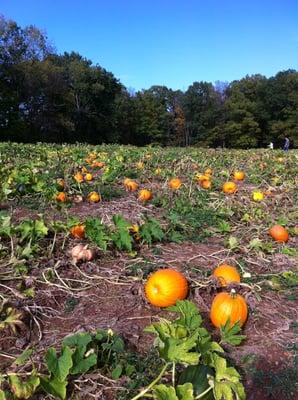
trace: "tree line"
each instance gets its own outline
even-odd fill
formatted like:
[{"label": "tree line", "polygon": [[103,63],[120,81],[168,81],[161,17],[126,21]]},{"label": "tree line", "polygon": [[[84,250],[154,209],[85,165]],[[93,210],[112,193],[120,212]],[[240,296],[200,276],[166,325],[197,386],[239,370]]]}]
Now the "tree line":
[{"label": "tree line", "polygon": [[186,146],[191,145],[240,148],[265,147],[272,141],[277,148],[282,145],[285,136],[289,137],[292,145],[298,145],[298,71],[292,69],[279,72],[273,77],[268,78],[258,74],[228,83],[224,82],[211,83],[203,81],[194,82],[186,91],[173,90],[164,86],[153,86],[149,89],[131,92],[110,72],[75,52],[58,54],[49,42],[45,34],[35,26],[21,27],[15,22],[0,16],[0,139],[21,142],[61,142],[114,143],[142,145],[152,144]]}]

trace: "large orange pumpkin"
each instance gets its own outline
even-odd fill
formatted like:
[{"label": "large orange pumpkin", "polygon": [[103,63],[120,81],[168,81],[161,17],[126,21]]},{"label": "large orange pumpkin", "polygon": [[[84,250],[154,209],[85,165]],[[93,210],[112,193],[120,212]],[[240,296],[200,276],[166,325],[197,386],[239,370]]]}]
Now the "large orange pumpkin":
[{"label": "large orange pumpkin", "polygon": [[229,319],[230,323],[230,326],[232,326],[239,321],[240,326],[244,325],[247,319],[248,313],[248,309],[247,304],[245,300],[242,296],[238,294],[232,289],[231,293],[224,292],[217,294],[212,303],[210,313],[210,318],[214,326],[218,328],[226,324]]},{"label": "large orange pumpkin", "polygon": [[163,269],[157,271],[150,276],[145,286],[145,293],[148,300],[152,305],[159,307],[167,307],[175,304],[177,300],[182,300],[186,298],[188,291],[188,284],[186,279],[183,274],[175,270],[171,269]]},{"label": "large orange pumpkin", "polygon": [[227,194],[232,194],[236,192],[237,190],[237,186],[234,182],[228,181],[230,182],[225,182],[222,188],[223,192]]},{"label": "large orange pumpkin", "polygon": [[286,229],[280,225],[274,225],[269,231],[269,233],[274,240],[280,242],[287,242],[289,238],[289,235]]},{"label": "large orange pumpkin", "polygon": [[151,200],[153,196],[151,191],[146,189],[141,189],[139,192],[138,196],[138,200],[141,201],[145,202]]},{"label": "large orange pumpkin", "polygon": [[244,180],[245,176],[245,173],[242,171],[235,171],[233,175],[235,180],[241,181]]},{"label": "large orange pumpkin", "polygon": [[79,224],[74,226],[70,229],[70,231],[71,235],[75,238],[76,238],[80,239],[84,237],[85,233],[85,225],[81,224]]},{"label": "large orange pumpkin", "polygon": [[227,264],[223,264],[218,266],[217,266],[213,272],[213,276],[218,278],[222,287],[224,287],[234,282],[240,283],[240,275],[235,267]]},{"label": "large orange pumpkin", "polygon": [[168,184],[171,189],[173,190],[177,190],[181,187],[182,183],[180,179],[178,178],[172,178],[169,182]]}]

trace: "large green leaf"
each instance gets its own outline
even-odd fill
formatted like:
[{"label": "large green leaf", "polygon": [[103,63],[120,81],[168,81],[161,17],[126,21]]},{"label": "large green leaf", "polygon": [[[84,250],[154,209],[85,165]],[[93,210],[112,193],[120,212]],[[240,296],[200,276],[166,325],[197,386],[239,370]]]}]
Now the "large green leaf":
[{"label": "large green leaf", "polygon": [[129,232],[129,228],[131,227],[131,223],[127,221],[120,215],[114,215],[113,217],[113,221],[115,225],[116,229],[111,235],[113,242],[118,249],[121,250],[132,251],[133,238],[131,236]]},{"label": "large green leaf", "polygon": [[73,351],[67,346],[62,349],[61,355],[58,359],[55,348],[49,348],[46,354],[45,358],[49,372],[59,381],[65,381],[70,372],[70,370],[73,365],[72,357]]},{"label": "large green leaf", "polygon": [[180,313],[180,318],[179,318],[174,322],[180,325],[183,325],[191,331],[193,331],[200,327],[202,323],[202,318],[196,306],[193,302],[186,300],[178,300],[174,306],[171,306],[167,308],[168,311]]}]

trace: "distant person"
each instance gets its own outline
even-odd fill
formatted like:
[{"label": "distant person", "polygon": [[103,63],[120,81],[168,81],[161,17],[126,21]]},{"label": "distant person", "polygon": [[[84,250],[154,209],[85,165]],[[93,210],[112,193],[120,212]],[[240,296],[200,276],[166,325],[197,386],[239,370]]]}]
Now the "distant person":
[{"label": "distant person", "polygon": [[285,139],[283,150],[286,151],[288,151],[289,150],[290,142],[289,138],[286,136]]},{"label": "distant person", "polygon": [[269,149],[274,149],[274,147],[273,142],[270,142],[270,144],[268,146]]}]

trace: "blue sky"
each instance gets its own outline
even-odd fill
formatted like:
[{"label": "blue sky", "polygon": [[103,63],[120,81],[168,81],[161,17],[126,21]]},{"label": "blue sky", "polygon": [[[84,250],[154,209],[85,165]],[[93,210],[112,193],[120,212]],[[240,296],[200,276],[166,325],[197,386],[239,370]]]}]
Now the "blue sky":
[{"label": "blue sky", "polygon": [[21,25],[33,24],[45,31],[59,53],[74,50],[110,71],[127,86],[138,90],[156,84],[184,90],[193,82],[203,80],[213,82],[217,80],[229,81],[243,77],[248,74],[260,73],[269,76],[275,75],[278,71],[290,68],[298,69],[298,0],[249,0],[245,1],[217,0],[113,0],[107,1],[95,0],[0,0],[0,13],[16,21]]}]

